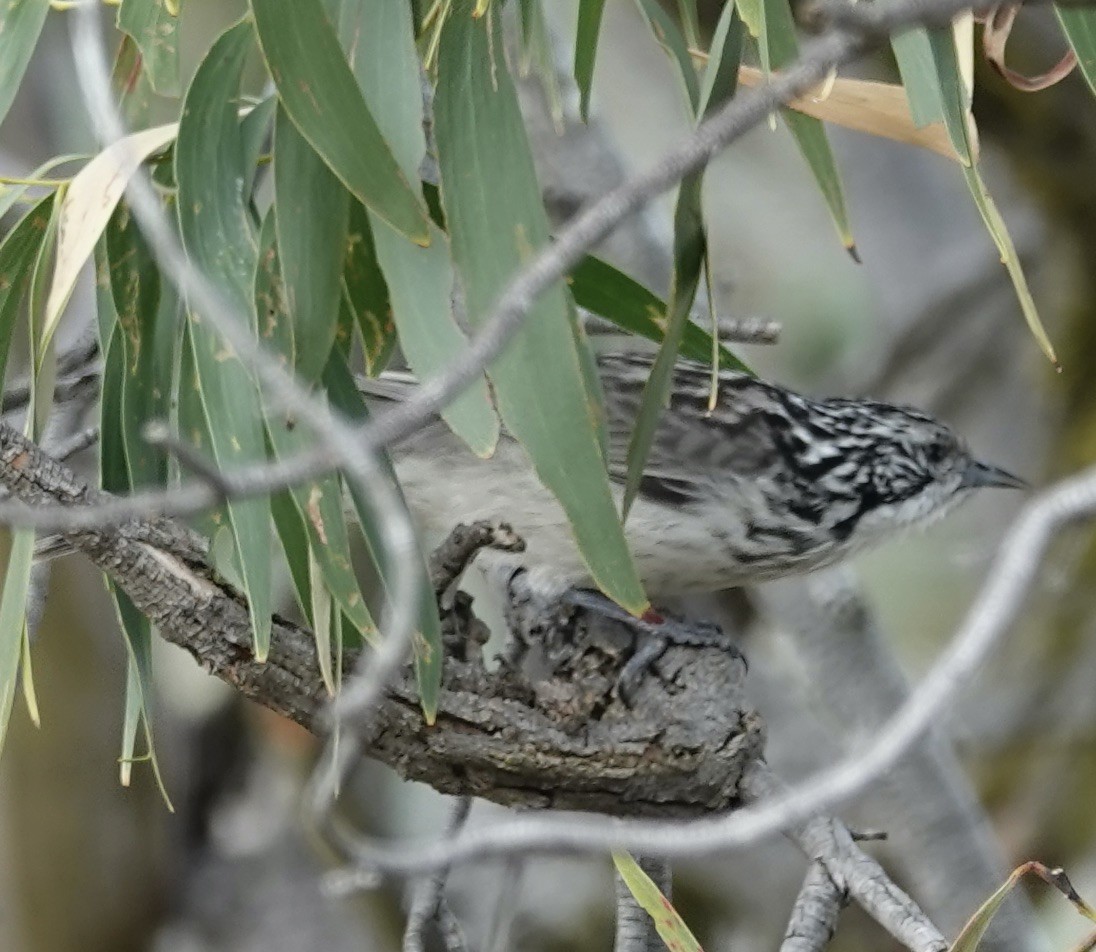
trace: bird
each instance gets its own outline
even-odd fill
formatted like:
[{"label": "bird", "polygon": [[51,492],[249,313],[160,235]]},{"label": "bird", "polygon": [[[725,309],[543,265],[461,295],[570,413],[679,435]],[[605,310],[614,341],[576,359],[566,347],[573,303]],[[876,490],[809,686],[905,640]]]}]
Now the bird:
[{"label": "bird", "polygon": [[[919,409],[854,397],[813,399],[739,370],[720,369],[715,406],[710,409],[711,367],[681,358],[675,366],[669,400],[660,415],[636,497],[623,526],[641,582],[650,598],[715,591],[815,571],[940,518],[980,488],[1028,488],[1023,479],[977,458],[953,429]],[[504,431],[493,457],[479,459],[438,418],[389,449],[397,478],[414,520],[423,532],[441,538],[457,524],[479,521],[506,522],[526,543],[522,553],[485,550],[476,559],[490,575],[524,573],[527,586],[547,602],[569,590],[590,589],[595,583],[558,501],[539,481],[524,449]],[[622,351],[595,355],[604,401],[607,474],[618,505],[623,496],[629,445],[654,354]],[[373,401],[404,401],[417,385],[413,377],[403,372],[387,372],[358,384]]]}]

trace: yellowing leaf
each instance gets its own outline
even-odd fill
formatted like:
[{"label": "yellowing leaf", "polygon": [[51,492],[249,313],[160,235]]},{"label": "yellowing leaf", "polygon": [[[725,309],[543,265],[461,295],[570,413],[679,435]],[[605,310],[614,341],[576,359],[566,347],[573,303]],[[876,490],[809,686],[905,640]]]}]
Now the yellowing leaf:
[{"label": "yellowing leaf", "polygon": [[[828,91],[821,87],[787,103],[790,108],[818,119],[854,130],[924,148],[961,163],[943,124],[939,121],[920,127],[914,123],[906,93],[901,85],[837,77],[828,84]],[[761,71],[754,67],[740,66],[739,82],[752,88],[761,85],[766,81]],[[972,146],[977,156],[977,132],[971,128]]]},{"label": "yellowing leaf", "polygon": [[149,156],[162,149],[175,138],[179,125],[172,123],[134,133],[108,147],[89,162],[73,179],[66,190],[59,214],[57,251],[51,288],[47,300],[42,331],[42,341],[48,341],[55,330],[82,268],[91,255],[129,181],[138,168]]}]

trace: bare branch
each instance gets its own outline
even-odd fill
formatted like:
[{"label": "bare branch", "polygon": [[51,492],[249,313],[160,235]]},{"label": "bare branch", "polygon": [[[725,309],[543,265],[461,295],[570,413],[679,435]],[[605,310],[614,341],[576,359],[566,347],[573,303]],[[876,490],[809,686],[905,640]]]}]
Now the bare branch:
[{"label": "bare branch", "polygon": [[[616,929],[614,941],[614,952],[662,952],[665,946],[658,934],[651,916],[638,904],[620,875],[614,872],[616,904]],[[637,857],[637,863],[668,900],[672,900],[672,875],[670,865],[664,860]]]},{"label": "bare branch", "polygon": [[[411,901],[402,944],[403,952],[424,952],[424,931],[430,923],[434,922],[442,937],[447,952],[463,952],[466,946],[462,933],[445,902],[444,890],[449,870],[443,867],[414,885],[411,890]],[[472,801],[470,797],[460,797],[455,804],[447,826],[446,836],[451,837],[462,828],[470,811]]]},{"label": "bare branch", "polygon": [[793,907],[780,952],[822,952],[832,938],[836,930],[839,914],[847,902],[847,895],[835,885],[824,865],[817,860],[809,864],[807,873]]}]

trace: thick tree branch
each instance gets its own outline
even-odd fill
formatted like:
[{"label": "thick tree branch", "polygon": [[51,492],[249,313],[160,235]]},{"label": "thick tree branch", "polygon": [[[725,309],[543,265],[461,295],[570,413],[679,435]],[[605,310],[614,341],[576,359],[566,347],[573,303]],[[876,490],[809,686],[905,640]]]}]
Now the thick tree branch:
[{"label": "thick tree branch", "polygon": [[[764,736],[759,719],[740,699],[745,667],[739,658],[718,650],[670,649],[643,685],[631,710],[615,696],[616,679],[631,642],[620,630],[579,616],[568,632],[575,648],[556,670],[537,682],[509,666],[489,673],[483,664],[479,623],[471,613],[471,599],[459,592],[446,616],[446,663],[437,724],[428,728],[421,715],[413,675],[407,666],[386,689],[377,710],[353,723],[367,755],[447,794],[479,796],[509,805],[594,811],[614,815],[685,817],[736,806],[741,772],[760,752]],[[66,538],[126,591],[167,640],[188,650],[202,666],[250,698],[318,733],[327,726],[329,702],[318,669],[312,633],[286,619],[275,617],[269,661],[254,661],[246,601],[207,566],[203,541],[170,519],[67,534]],[[0,423],[0,485],[28,505],[90,503],[102,496],[7,425]],[[498,535],[480,534],[478,542],[499,542]]]}]

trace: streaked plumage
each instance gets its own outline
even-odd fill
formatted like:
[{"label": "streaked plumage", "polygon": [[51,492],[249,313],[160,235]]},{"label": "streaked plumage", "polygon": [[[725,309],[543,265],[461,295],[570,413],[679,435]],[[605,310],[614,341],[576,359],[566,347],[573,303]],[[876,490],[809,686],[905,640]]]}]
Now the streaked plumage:
[{"label": "streaked plumage", "polygon": [[[813,570],[896,534],[897,530],[939,517],[980,485],[1022,486],[1015,477],[974,460],[953,431],[920,411],[862,399],[812,400],[744,374],[727,371],[720,373],[719,402],[714,412],[707,412],[710,369],[684,360],[676,369],[671,403],[661,416],[638,495],[626,524],[626,534],[649,595],[706,591]],[[393,460],[411,511],[423,528],[440,537],[458,523],[482,519],[507,521],[528,543],[522,556],[485,553],[481,556],[505,571],[522,564],[538,589],[554,592],[590,583],[590,575],[575,547],[562,509],[536,479],[521,447],[504,435],[492,460],[478,460],[439,420],[392,449]],[[653,358],[638,353],[602,355],[597,359],[605,394],[609,474],[620,497],[632,427]],[[406,375],[394,374],[362,384],[369,394],[382,399],[401,399],[414,384]]]}]

